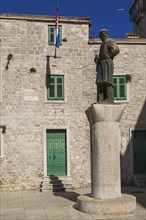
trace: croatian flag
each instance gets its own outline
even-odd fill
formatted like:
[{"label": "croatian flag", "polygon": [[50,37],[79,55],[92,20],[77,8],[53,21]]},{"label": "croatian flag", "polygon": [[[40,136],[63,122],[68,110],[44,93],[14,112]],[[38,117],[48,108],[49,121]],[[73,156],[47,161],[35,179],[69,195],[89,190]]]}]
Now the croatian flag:
[{"label": "croatian flag", "polygon": [[59,48],[60,42],[60,37],[59,28],[58,21],[59,23],[58,12],[59,7],[57,2],[56,15],[55,29],[54,32],[54,46],[58,48]]}]

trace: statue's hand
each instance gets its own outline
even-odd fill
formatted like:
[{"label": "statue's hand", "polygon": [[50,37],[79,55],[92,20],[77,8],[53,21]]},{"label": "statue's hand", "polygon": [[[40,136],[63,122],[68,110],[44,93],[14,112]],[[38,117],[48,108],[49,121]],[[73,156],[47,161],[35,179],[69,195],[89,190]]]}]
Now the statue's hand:
[{"label": "statue's hand", "polygon": [[94,61],[96,62],[94,63],[98,63],[99,57],[98,55],[95,55]]}]

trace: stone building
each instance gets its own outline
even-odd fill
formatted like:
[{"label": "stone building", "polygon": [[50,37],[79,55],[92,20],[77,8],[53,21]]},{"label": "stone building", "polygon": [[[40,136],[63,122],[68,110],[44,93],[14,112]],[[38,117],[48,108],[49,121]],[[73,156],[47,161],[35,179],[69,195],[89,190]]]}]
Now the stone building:
[{"label": "stone building", "polygon": [[130,19],[132,23],[133,21],[134,29],[134,33],[138,35],[141,38],[146,38],[146,0],[133,0],[133,4],[132,4],[129,12],[130,14]]},{"label": "stone building", "polygon": [[[90,126],[86,116],[85,112],[90,105],[96,101],[96,67],[94,61],[95,53],[99,53],[101,41],[98,39],[91,39],[89,35],[90,21],[88,18],[65,17],[60,17],[59,25],[61,33],[61,44],[57,52],[57,58],[54,58],[53,33],[54,29],[55,17],[5,14],[1,14],[1,41],[0,100],[0,154],[1,191],[12,190],[34,189],[51,190],[56,186],[58,190],[62,187],[69,188],[75,188],[90,185]],[[145,154],[146,150],[146,121],[144,112],[146,108],[145,101],[145,78],[146,74],[145,64],[146,44],[145,39],[128,39],[115,39],[120,48],[120,53],[115,59],[114,63],[115,67],[114,72],[115,103],[127,104],[126,105],[121,122],[121,168],[122,184],[130,185],[133,184],[144,184],[139,182],[146,172]]]}]

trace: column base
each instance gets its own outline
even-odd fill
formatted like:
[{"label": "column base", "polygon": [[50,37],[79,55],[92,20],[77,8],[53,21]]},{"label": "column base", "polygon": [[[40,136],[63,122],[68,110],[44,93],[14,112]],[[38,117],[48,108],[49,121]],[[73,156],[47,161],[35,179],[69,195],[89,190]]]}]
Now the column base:
[{"label": "column base", "polygon": [[136,198],[133,196],[125,194],[121,194],[123,195],[119,198],[115,199],[109,199],[105,200],[95,199],[91,197],[89,196],[91,195],[82,195],[77,198],[77,208],[82,212],[93,214],[116,214],[127,214],[135,211],[136,207]]}]

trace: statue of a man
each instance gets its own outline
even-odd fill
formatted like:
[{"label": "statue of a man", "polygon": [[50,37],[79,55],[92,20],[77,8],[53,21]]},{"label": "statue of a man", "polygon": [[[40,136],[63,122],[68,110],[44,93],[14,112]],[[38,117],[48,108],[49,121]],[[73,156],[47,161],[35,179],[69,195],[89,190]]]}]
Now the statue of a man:
[{"label": "statue of a man", "polygon": [[105,29],[101,29],[99,33],[99,38],[100,38],[102,42],[99,55],[95,55],[94,61],[96,62],[96,66],[97,76],[96,80],[97,88],[97,102],[102,102],[113,103],[114,101],[114,94],[113,77],[114,65],[113,60],[115,56],[119,53],[119,48],[115,41],[114,40],[109,38],[109,34],[107,30]]}]

